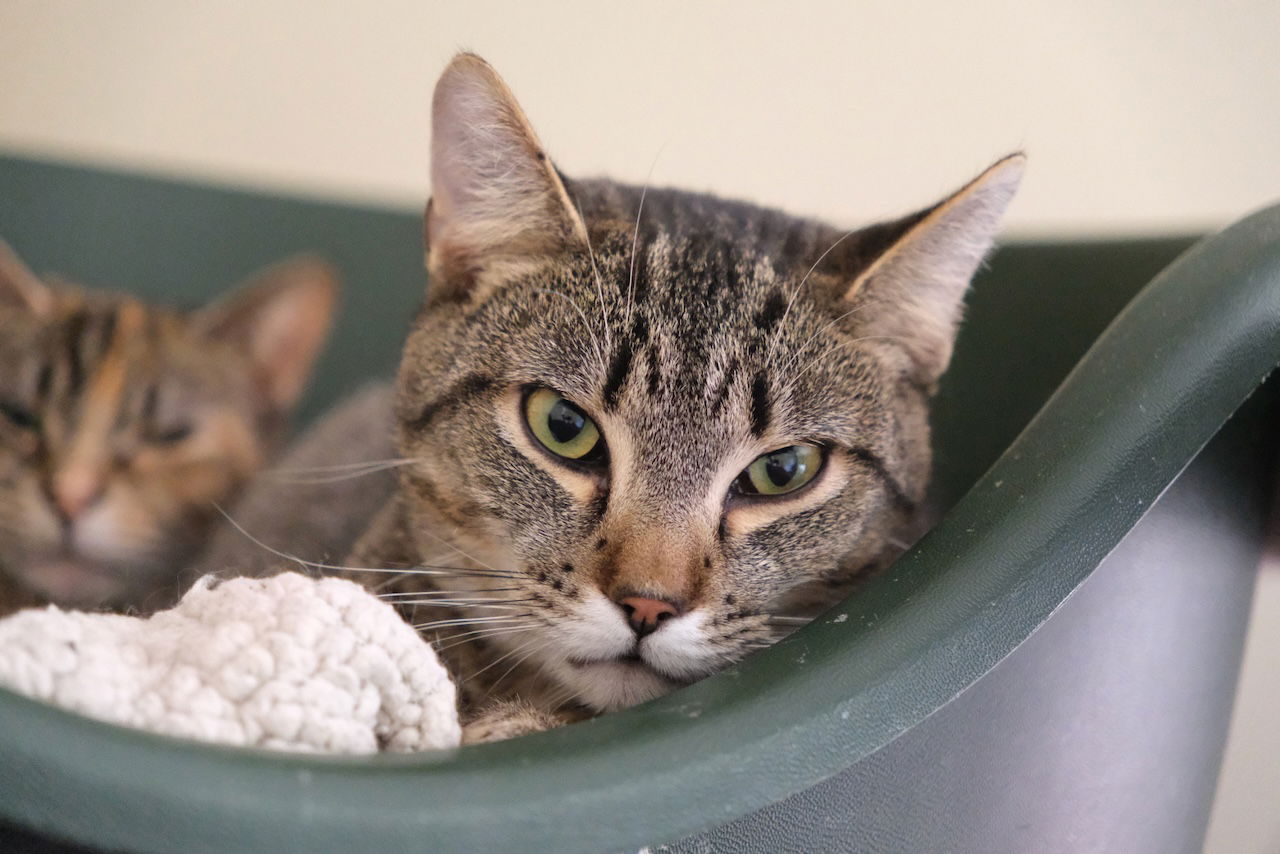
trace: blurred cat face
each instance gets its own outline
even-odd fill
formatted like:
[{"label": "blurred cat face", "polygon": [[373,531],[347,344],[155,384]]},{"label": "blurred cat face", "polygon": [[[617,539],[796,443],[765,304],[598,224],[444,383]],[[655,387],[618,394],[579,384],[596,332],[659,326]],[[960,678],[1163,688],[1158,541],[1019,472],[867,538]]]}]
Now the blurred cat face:
[{"label": "blurred cat face", "polygon": [[0,275],[0,571],[40,598],[75,607],[146,605],[149,596],[170,593],[183,564],[201,544],[216,511],[261,464],[299,390],[326,331],[335,290],[328,270],[310,261],[279,268],[225,303],[186,315],[146,305],[130,298],[45,286],[10,259],[8,279]]}]

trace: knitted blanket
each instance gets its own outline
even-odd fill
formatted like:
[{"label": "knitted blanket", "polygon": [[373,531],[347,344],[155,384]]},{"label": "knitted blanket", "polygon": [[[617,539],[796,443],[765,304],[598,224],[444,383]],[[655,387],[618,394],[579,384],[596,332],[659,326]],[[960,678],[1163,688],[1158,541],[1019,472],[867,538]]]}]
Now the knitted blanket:
[{"label": "knitted blanket", "polygon": [[0,621],[0,685],[104,721],[202,741],[283,750],[351,754],[456,747],[460,741],[455,688],[430,646],[387,605],[350,581],[285,573],[268,578],[200,579],[175,607],[146,618],[68,611],[53,607],[23,611]]}]

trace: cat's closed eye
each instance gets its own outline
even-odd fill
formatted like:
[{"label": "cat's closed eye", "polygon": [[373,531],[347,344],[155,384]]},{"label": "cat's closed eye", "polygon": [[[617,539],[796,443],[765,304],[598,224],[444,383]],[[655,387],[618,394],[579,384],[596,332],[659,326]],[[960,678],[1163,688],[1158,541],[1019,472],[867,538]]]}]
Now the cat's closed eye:
[{"label": "cat's closed eye", "polygon": [[0,400],[0,414],[13,425],[20,429],[29,430],[35,429],[39,423],[39,417],[28,408],[15,402]]},{"label": "cat's closed eye", "polygon": [[155,444],[164,445],[176,445],[191,437],[195,430],[194,426],[190,423],[178,423],[151,431],[148,438]]},{"label": "cat's closed eye", "polygon": [[159,385],[151,385],[146,390],[142,399],[142,432],[144,441],[150,444],[164,446],[178,445],[188,439],[198,430],[198,414],[189,411],[193,408],[189,400],[184,407],[171,393],[162,397]]}]

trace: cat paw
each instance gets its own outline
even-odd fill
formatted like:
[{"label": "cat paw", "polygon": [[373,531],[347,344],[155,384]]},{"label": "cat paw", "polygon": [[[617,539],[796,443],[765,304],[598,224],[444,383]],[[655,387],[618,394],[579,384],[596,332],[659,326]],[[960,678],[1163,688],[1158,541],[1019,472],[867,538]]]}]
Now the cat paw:
[{"label": "cat paw", "polygon": [[490,704],[463,726],[462,741],[463,745],[494,742],[555,728],[571,722],[570,718],[542,710],[520,700],[511,700]]}]

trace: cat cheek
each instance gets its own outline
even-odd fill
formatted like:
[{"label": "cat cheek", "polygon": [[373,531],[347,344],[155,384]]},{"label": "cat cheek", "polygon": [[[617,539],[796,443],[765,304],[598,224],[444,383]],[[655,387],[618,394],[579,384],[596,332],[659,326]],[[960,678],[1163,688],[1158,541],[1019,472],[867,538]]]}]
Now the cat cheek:
[{"label": "cat cheek", "polygon": [[685,680],[697,679],[715,670],[721,656],[708,642],[705,627],[709,619],[707,611],[696,610],[678,619],[670,621],[657,631],[645,639],[645,658],[658,670],[669,677]]},{"label": "cat cheek", "polygon": [[257,454],[227,455],[219,446],[205,447],[196,445],[172,449],[154,448],[139,450],[129,463],[129,480],[135,495],[158,514],[177,515],[188,513],[192,507],[225,501],[251,474],[257,464]]},{"label": "cat cheek", "polygon": [[634,643],[634,635],[627,626],[618,608],[600,593],[593,591],[586,594],[581,604],[575,607],[575,617],[562,621],[557,628],[558,645],[567,657],[576,656],[589,659],[622,655],[629,651]]},{"label": "cat cheek", "polygon": [[6,425],[0,424],[0,473],[4,473],[23,464],[27,464],[36,457],[40,449],[40,440],[37,434],[29,430],[6,429]]},{"label": "cat cheek", "polygon": [[244,478],[226,470],[215,463],[204,463],[184,466],[179,470],[180,476],[172,478],[165,485],[165,492],[157,504],[161,507],[167,505],[173,508],[173,515],[189,515],[195,510],[223,502],[230,498]]},{"label": "cat cheek", "polygon": [[208,410],[193,418],[190,436],[170,446],[154,445],[141,448],[135,455],[132,466],[135,471],[164,475],[180,472],[182,477],[199,472],[201,467],[217,468],[231,484],[246,479],[263,465],[265,453],[262,438],[255,433],[254,427],[239,414],[229,410],[216,408]]},{"label": "cat cheek", "polygon": [[75,524],[71,540],[76,555],[81,558],[103,563],[116,564],[127,561],[135,554],[135,549],[131,548],[128,537],[111,504],[103,502],[83,515]]},{"label": "cat cheek", "polygon": [[1,551],[22,553],[28,551],[55,547],[61,542],[62,530],[58,518],[39,486],[33,481],[17,484],[11,489],[0,489],[0,539],[5,540]]}]

